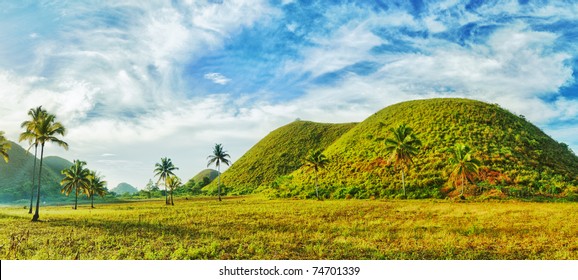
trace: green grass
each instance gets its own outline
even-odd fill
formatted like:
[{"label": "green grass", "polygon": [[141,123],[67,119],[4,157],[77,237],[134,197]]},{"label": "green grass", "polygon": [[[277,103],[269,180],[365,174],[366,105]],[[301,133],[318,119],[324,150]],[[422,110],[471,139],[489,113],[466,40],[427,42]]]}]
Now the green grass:
[{"label": "green grass", "polygon": [[459,203],[445,200],[398,201],[394,200],[270,200],[252,196],[248,197],[229,197],[220,203],[212,198],[177,200],[174,207],[164,206],[164,200],[102,205],[94,210],[82,205],[76,212],[68,206],[43,207],[40,212],[42,222],[33,224],[23,208],[0,208],[0,258],[5,259],[275,259],[578,259],[578,205],[574,203],[539,203],[508,201]]}]

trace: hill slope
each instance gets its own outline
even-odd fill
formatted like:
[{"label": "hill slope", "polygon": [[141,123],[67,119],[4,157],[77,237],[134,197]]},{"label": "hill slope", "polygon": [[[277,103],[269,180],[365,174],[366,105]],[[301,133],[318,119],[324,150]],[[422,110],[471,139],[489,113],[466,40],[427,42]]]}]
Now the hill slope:
[{"label": "hill slope", "polygon": [[110,190],[110,192],[113,192],[117,194],[124,194],[126,193],[133,194],[138,192],[138,189],[137,189],[131,185],[123,182],[124,183],[119,183],[116,187]]},{"label": "hill slope", "polygon": [[208,181],[211,182],[215,179],[216,179],[219,174],[220,173],[216,170],[212,169],[205,169],[201,171],[192,178],[190,179],[193,180],[195,182],[203,182],[205,177],[206,177],[210,180]]},{"label": "hill slope", "polygon": [[[295,121],[273,131],[255,145],[239,159],[235,161],[231,167],[221,175],[221,182],[225,184],[229,192],[238,193],[252,193],[258,186],[271,184],[277,177],[288,174],[299,168],[306,154],[315,149],[324,149],[355,125],[354,123],[344,124],[327,124],[304,121]],[[214,182],[204,188],[210,192],[215,189],[218,183]]]},{"label": "hill slope", "polygon": [[[32,171],[34,164],[34,159],[33,148],[29,154],[26,150],[16,143],[12,142],[12,148],[9,152],[10,160],[8,164],[0,160],[0,201],[10,202],[21,199],[29,199],[32,179]],[[61,171],[62,169],[70,167],[73,163],[59,157],[46,156],[43,161],[42,179],[43,185],[41,189],[41,196],[49,200],[56,197],[60,197],[60,182],[62,178]],[[38,169],[39,159],[37,162]]]},{"label": "hill slope", "polygon": [[[449,169],[448,159],[449,155],[448,149],[458,143],[468,144],[482,163],[480,175],[476,186],[469,189],[471,195],[498,191],[501,195],[526,196],[537,194],[552,195],[575,195],[578,178],[578,159],[565,144],[556,142],[521,116],[517,116],[498,106],[477,101],[462,99],[430,99],[404,102],[387,107],[371,116],[349,131],[324,151],[331,162],[319,175],[320,188],[325,197],[399,197],[401,185],[399,173],[386,164],[387,156],[383,139],[390,136],[389,128],[404,124],[413,128],[423,144],[406,177],[408,197],[440,197],[452,194],[453,189],[447,185]],[[280,186],[272,185],[276,196],[295,196],[310,197],[314,195],[313,181],[314,175],[301,168],[282,180]]]}]

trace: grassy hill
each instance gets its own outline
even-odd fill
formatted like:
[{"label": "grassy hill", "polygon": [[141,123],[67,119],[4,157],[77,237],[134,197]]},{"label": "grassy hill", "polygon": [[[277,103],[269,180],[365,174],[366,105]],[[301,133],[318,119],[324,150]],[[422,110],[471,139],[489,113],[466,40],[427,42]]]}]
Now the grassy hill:
[{"label": "grassy hill", "polygon": [[[227,192],[243,194],[252,192],[261,185],[267,185],[274,181],[277,177],[291,173],[300,167],[303,159],[311,150],[324,149],[355,125],[354,123],[344,124],[327,124],[304,121],[295,121],[273,131],[255,145],[239,159],[226,171],[221,175],[221,182],[225,184]],[[209,193],[217,188],[214,182],[204,188]]]},{"label": "grassy hill", "polygon": [[[12,142],[12,147],[9,152],[10,160],[8,164],[0,160],[0,201],[7,202],[11,202],[22,199],[29,199],[32,179],[32,172],[34,161],[33,148],[29,154],[26,150],[16,143]],[[41,189],[41,196],[48,200],[62,196],[60,193],[60,182],[62,178],[60,171],[73,165],[70,161],[57,157],[49,156],[44,158],[43,163],[42,179],[43,185]]]},{"label": "grassy hill", "polygon": [[211,169],[204,169],[194,176],[191,180],[198,183],[199,182],[203,182],[203,181],[205,177],[209,178],[209,182],[211,182],[215,179],[216,179],[219,174],[217,170]]},{"label": "grassy hill", "polygon": [[[477,158],[481,160],[480,176],[476,185],[469,188],[468,195],[529,196],[534,195],[577,196],[578,174],[578,158],[564,143],[558,143],[524,118],[513,114],[497,105],[463,99],[431,99],[404,102],[387,107],[371,116],[347,132],[324,151],[331,163],[319,173],[320,190],[325,197],[343,198],[348,197],[399,197],[401,193],[400,174],[386,163],[387,156],[383,139],[391,136],[388,129],[403,124],[412,127],[422,142],[422,146],[406,176],[406,188],[410,198],[455,196],[456,190],[447,184],[449,174],[448,149],[458,143],[469,144]],[[270,185],[275,196],[314,197],[314,175],[302,168]],[[249,173],[244,176],[258,176],[258,173]]]},{"label": "grassy hill", "polygon": [[129,194],[133,194],[138,192],[138,189],[128,183],[122,182],[123,183],[119,183],[117,186],[110,190],[110,192],[113,192],[120,195],[127,193]]}]

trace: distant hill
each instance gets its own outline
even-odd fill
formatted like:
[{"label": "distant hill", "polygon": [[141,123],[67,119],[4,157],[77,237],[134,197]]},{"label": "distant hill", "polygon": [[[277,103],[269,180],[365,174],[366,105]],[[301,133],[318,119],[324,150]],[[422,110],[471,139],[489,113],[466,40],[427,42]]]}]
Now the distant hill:
[{"label": "distant hill", "polygon": [[192,180],[197,183],[203,181],[205,177],[209,178],[209,182],[211,182],[215,179],[216,179],[219,174],[217,170],[211,169],[204,169],[193,177]]},{"label": "distant hill", "polygon": [[[354,123],[342,124],[329,124],[304,121],[295,121],[273,131],[255,145],[239,159],[232,159],[234,164],[221,175],[221,182],[225,184],[228,191],[232,193],[251,193],[260,186],[272,183],[277,177],[291,173],[301,166],[303,158],[311,151],[317,149],[324,149],[356,125]],[[210,192],[216,189],[216,181],[203,188]]]},{"label": "distant hill", "polygon": [[[481,160],[480,177],[475,185],[470,188],[468,195],[486,195],[493,194],[522,197],[536,195],[578,196],[578,158],[565,144],[557,142],[523,117],[515,115],[497,105],[464,99],[430,99],[404,102],[387,107],[371,116],[347,132],[324,151],[330,162],[327,167],[319,173],[319,186],[324,196],[337,198],[348,197],[396,197],[401,194],[400,174],[387,164],[387,156],[383,139],[391,136],[389,129],[404,124],[413,128],[423,144],[406,176],[408,194],[409,198],[456,196],[456,190],[447,184],[450,167],[448,163],[449,149],[457,143],[469,144],[477,158]],[[286,177],[278,186],[271,186],[279,196],[297,196],[314,197],[314,175],[301,168]],[[259,172],[248,172],[245,176],[259,176]],[[263,166],[272,166],[280,163],[264,162]]]},{"label": "distant hill", "polygon": [[[0,201],[11,202],[22,199],[29,199],[32,181],[32,171],[34,164],[33,148],[30,153],[16,143],[12,142],[12,147],[9,151],[10,160],[8,164],[0,160]],[[60,182],[62,178],[61,171],[62,169],[70,167],[73,163],[60,157],[46,156],[43,161],[42,181],[43,185],[41,189],[41,195],[43,199],[50,200],[54,198],[61,198],[60,189],[61,191]],[[39,164],[39,159],[37,162],[37,169]]]},{"label": "distant hill", "polygon": [[118,184],[115,188],[111,189],[110,192],[113,192],[117,194],[124,194],[126,193],[133,194],[138,192],[138,189],[137,189],[131,185],[123,182],[123,183]]}]

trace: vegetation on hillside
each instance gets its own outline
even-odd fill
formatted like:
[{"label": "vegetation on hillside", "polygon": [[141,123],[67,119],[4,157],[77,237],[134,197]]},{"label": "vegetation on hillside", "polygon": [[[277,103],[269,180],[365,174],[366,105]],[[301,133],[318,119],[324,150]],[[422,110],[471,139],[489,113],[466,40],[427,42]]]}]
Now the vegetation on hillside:
[{"label": "vegetation on hillside", "polygon": [[115,187],[110,190],[110,192],[117,193],[115,194],[121,195],[126,193],[131,194],[137,193],[138,191],[138,189],[127,183],[124,182],[120,183]]},{"label": "vegetation on hillside", "polygon": [[391,134],[390,138],[385,139],[385,150],[389,158],[387,163],[393,164],[395,168],[400,170],[402,183],[403,194],[404,198],[406,196],[405,181],[404,171],[413,163],[413,159],[418,153],[419,146],[421,146],[421,142],[415,135],[412,128],[408,127],[404,124],[402,124],[397,127],[388,129]]},{"label": "vegetation on hillside", "polygon": [[211,169],[204,169],[186,182],[182,187],[176,190],[176,193],[180,195],[186,195],[190,196],[199,195],[203,194],[202,190],[205,186],[209,185],[212,181],[218,177],[219,173],[217,170]]},{"label": "vegetation on hillside", "polygon": [[[6,163],[0,159],[0,202],[11,202],[23,200],[30,200],[31,190],[33,186],[31,181],[33,169],[34,159],[32,154],[28,152],[16,143],[11,142],[12,148],[9,152],[10,162]],[[60,187],[59,183],[62,178],[61,171],[66,168],[70,167],[73,163],[58,157],[46,157],[44,160],[42,175],[42,184],[41,195],[43,201],[61,200]]]},{"label": "vegetation on hillside", "polygon": [[8,163],[9,159],[8,151],[9,151],[11,147],[11,143],[5,138],[4,133],[3,131],[0,131],[0,154],[6,163]]},{"label": "vegetation on hillside", "polygon": [[319,170],[325,168],[329,161],[325,155],[320,151],[322,150],[315,150],[310,153],[305,159],[303,166],[310,170],[314,172],[315,180],[315,187],[316,197],[319,201],[320,198],[319,196],[318,185],[318,174]]},{"label": "vegetation on hillside", "polygon": [[[497,105],[464,99],[431,99],[404,102],[387,107],[371,116],[347,132],[324,151],[330,161],[326,168],[320,171],[320,188],[324,197],[340,198],[399,197],[403,196],[398,184],[395,170],[387,160],[388,154],[381,139],[388,138],[390,129],[405,124],[413,129],[422,144],[418,154],[413,157],[413,163],[407,170],[406,179],[407,197],[412,198],[454,196],[460,192],[448,182],[452,168],[448,160],[451,155],[451,149],[458,142],[470,147],[472,156],[480,160],[478,182],[467,190],[466,195],[504,196],[523,197],[536,195],[549,196],[563,196],[573,199],[578,199],[578,157],[563,143],[558,143],[524,118],[513,114]],[[285,197],[289,196],[314,197],[314,177],[302,167],[289,176],[278,178],[268,191],[274,196]]]},{"label": "vegetation on hillside", "polygon": [[[301,167],[303,160],[309,152],[318,149],[323,150],[355,125],[354,123],[346,124],[325,124],[306,121],[295,121],[289,124],[274,130],[256,144],[232,165],[221,177],[228,193],[239,194],[251,193],[260,186],[267,186],[274,182],[277,177],[289,174]],[[217,188],[214,182],[205,188],[210,194]]]}]

